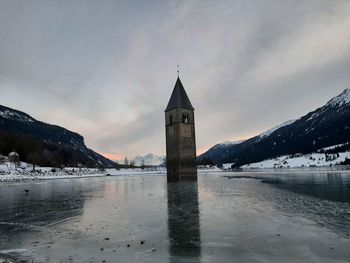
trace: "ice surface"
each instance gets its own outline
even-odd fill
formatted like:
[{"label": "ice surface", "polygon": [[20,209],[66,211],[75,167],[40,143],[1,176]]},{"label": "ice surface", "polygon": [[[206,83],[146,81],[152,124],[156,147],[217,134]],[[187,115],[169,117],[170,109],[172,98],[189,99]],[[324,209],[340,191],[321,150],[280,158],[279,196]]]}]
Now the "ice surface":
[{"label": "ice surface", "polygon": [[[54,180],[37,183],[27,183],[7,185],[0,185],[0,251],[19,250],[28,251],[35,262],[107,262],[347,262],[350,256],[350,172],[329,171],[324,173],[312,172],[294,173],[290,171],[285,173],[200,173],[198,183],[190,182],[167,184],[165,175],[116,176],[110,177]],[[29,194],[24,193],[24,189],[29,189]]]}]

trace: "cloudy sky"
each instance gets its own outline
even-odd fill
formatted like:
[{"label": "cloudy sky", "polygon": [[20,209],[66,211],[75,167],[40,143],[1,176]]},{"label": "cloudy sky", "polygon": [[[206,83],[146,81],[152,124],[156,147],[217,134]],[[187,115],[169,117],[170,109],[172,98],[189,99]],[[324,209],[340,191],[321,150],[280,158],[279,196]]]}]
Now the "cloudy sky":
[{"label": "cloudy sky", "polygon": [[219,142],[250,137],[284,121],[299,117],[323,104],[346,88],[350,88],[350,0],[242,0],[216,1],[212,0],[160,1],[54,0],[0,0],[0,104],[22,110],[42,121],[60,125],[84,135],[87,146],[114,159],[150,153],[165,154],[164,111],[176,80],[176,66],[180,64],[180,76],[195,109],[197,146],[200,153]]}]

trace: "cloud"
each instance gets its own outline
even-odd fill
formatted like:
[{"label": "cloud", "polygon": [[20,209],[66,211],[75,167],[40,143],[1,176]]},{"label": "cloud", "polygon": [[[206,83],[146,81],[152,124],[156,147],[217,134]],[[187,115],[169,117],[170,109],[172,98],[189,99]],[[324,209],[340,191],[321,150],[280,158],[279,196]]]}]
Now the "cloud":
[{"label": "cloud", "polygon": [[41,120],[61,125],[83,135],[89,147],[110,156],[132,156],[149,153],[165,154],[164,111],[174,85],[176,76],[176,65],[180,63],[180,75],[187,92],[195,108],[198,149],[203,150],[221,141],[246,138],[287,120],[298,117],[319,106],[349,86],[348,70],[350,62],[350,4],[345,1],[312,0],[306,1],[244,0],[228,1],[131,1],[30,1],[0,1],[0,103],[22,110]]}]

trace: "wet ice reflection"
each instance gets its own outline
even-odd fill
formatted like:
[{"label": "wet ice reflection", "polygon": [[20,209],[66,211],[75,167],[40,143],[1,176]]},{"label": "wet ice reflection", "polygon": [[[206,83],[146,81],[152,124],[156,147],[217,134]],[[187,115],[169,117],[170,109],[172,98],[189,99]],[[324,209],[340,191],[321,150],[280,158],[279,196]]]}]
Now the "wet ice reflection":
[{"label": "wet ice reflection", "polygon": [[[4,236],[8,235],[12,235],[17,232],[39,229],[52,223],[56,223],[82,214],[86,196],[83,194],[97,188],[95,186],[85,185],[77,181],[69,181],[65,180],[57,184],[30,184],[16,185],[5,187],[1,187],[0,200],[0,225],[7,226],[0,228],[1,240],[5,240]],[[28,191],[26,193],[24,189]]]},{"label": "wet ice reflection", "polygon": [[350,203],[350,178],[349,174],[337,172],[327,173],[321,174],[316,173],[300,174],[276,174],[272,177],[273,176],[266,176],[262,178],[262,182],[273,184],[275,187],[306,195],[313,196],[318,198],[341,202],[345,202]]},{"label": "wet ice reflection", "polygon": [[[167,184],[166,177],[162,175],[127,176],[83,179],[75,180],[56,180],[33,184],[0,185],[0,259],[2,253],[17,258],[33,258],[35,262],[151,262],[230,262],[234,260],[238,262],[345,262],[350,256],[350,204],[347,200],[350,182],[350,172],[338,173],[328,173],[287,174],[269,173],[262,174],[228,173],[200,174],[198,182],[181,182]],[[24,188],[29,189],[29,194],[25,195]]]},{"label": "wet ice reflection", "polygon": [[171,262],[178,262],[179,258],[186,258],[191,262],[198,262],[193,259],[199,259],[201,251],[200,240],[200,220],[198,202],[198,195],[197,182],[173,182],[167,184],[168,208],[168,229],[170,244],[169,250],[170,254]]}]

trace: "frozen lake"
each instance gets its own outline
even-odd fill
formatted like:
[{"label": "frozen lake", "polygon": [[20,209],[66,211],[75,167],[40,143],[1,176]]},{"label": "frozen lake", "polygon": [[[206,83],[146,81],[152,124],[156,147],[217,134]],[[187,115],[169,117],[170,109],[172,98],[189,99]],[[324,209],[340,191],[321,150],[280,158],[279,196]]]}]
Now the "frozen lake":
[{"label": "frozen lake", "polygon": [[165,175],[124,176],[78,179],[64,179],[33,183],[0,185],[0,258],[6,258],[38,262],[301,262],[350,262],[350,171],[306,171],[283,171],[285,172],[243,173],[211,173],[199,174],[198,184],[188,182],[167,184]]}]

